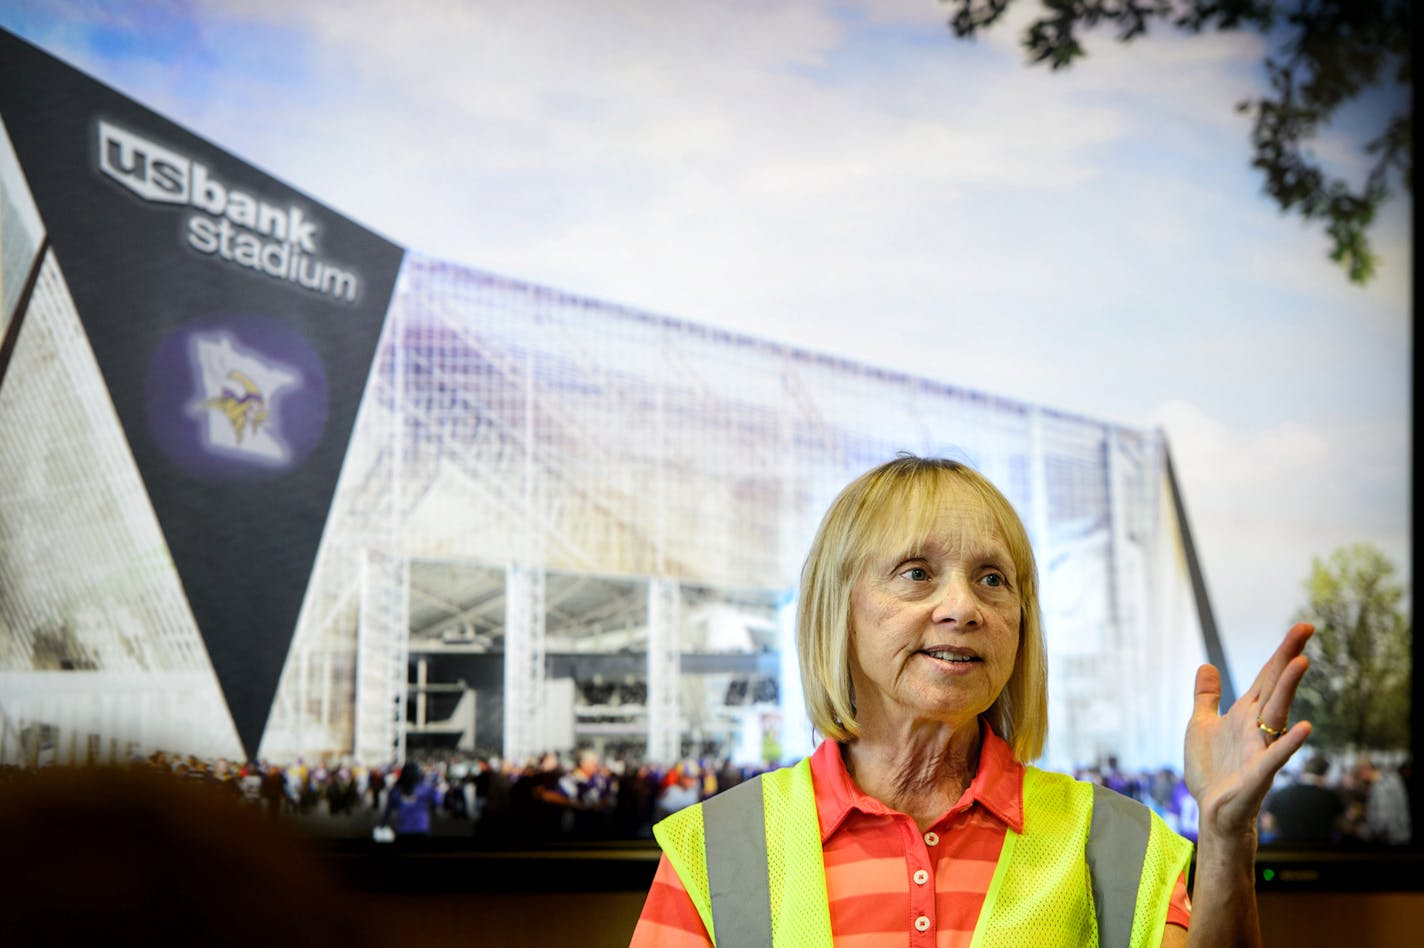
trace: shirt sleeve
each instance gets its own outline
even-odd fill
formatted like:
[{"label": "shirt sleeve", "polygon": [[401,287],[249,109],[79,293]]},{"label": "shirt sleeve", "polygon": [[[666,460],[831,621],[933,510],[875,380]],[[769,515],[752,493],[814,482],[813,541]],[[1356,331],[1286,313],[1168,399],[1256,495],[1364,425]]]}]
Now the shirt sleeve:
[{"label": "shirt sleeve", "polygon": [[712,942],[697,910],[675,870],[664,853],[660,859],[657,871],[631,941],[630,948],[711,948]]},{"label": "shirt sleeve", "polygon": [[1169,901],[1166,924],[1171,925],[1176,925],[1184,929],[1189,929],[1191,906],[1187,893],[1185,872],[1178,877]]}]

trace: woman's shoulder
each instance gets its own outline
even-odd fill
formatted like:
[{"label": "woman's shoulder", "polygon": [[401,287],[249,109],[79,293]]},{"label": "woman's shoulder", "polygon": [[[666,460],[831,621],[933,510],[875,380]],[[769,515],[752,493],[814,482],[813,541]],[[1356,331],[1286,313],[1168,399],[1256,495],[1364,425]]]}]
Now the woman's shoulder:
[{"label": "woman's shoulder", "polygon": [[1094,784],[1088,781],[1081,780],[1063,772],[1043,769],[1032,765],[1025,765],[1023,769],[1026,793],[1031,786],[1060,793],[1081,794],[1085,792],[1091,794]]},{"label": "woman's shoulder", "polygon": [[1050,811],[1064,818],[1076,817],[1082,819],[1091,816],[1097,785],[1061,772],[1041,769],[1033,766],[1024,766],[1023,771],[1023,806],[1027,817],[1028,811]]}]

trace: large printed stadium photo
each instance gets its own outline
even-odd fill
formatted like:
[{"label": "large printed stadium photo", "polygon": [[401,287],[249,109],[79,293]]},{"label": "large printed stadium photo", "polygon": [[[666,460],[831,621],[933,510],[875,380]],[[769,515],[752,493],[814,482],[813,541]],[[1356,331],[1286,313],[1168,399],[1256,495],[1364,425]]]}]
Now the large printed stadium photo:
[{"label": "large printed stadium photo", "polygon": [[1053,726],[1044,765],[1067,770],[1113,757],[1137,769],[1177,766],[1191,697],[1178,672],[1220,655],[1164,433],[1138,429],[722,330],[498,276],[403,249],[11,36],[0,34],[13,82],[0,95],[0,335],[0,761],[11,764],[122,762],[158,751],[209,758],[394,763],[434,749],[518,759],[591,747],[606,755],[668,762],[690,755],[754,764],[799,759],[814,747],[797,680],[792,623],[800,564],[824,506],[852,476],[903,451],[959,458],[985,472],[1013,502],[1033,535],[1044,592]]}]

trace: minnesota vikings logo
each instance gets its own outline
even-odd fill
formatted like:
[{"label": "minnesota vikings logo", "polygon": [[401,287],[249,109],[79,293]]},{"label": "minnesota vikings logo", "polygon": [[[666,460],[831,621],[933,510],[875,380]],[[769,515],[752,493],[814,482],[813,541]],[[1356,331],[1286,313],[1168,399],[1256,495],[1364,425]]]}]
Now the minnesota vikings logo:
[{"label": "minnesota vikings logo", "polygon": [[252,380],[238,369],[228,371],[228,378],[238,383],[241,392],[225,386],[220,396],[206,399],[199,403],[199,408],[210,408],[222,412],[233,427],[238,445],[242,443],[245,431],[249,426],[255,434],[259,427],[269,416],[265,398]]},{"label": "minnesota vikings logo", "polygon": [[188,406],[188,414],[202,424],[203,442],[209,450],[272,466],[283,466],[290,460],[291,450],[281,437],[275,422],[281,391],[300,385],[301,376],[289,367],[240,346],[226,333],[191,336],[190,351],[197,393]]}]

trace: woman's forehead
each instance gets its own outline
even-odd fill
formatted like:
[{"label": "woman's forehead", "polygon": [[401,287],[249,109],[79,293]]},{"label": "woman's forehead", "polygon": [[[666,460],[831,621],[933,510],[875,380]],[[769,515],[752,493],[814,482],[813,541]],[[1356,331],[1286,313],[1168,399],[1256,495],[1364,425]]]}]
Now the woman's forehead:
[{"label": "woman's forehead", "polygon": [[875,523],[868,533],[866,553],[889,555],[912,551],[928,552],[934,550],[1007,548],[998,512],[981,492],[966,484],[940,480],[935,489],[910,493],[900,503],[883,507],[875,518]]}]

